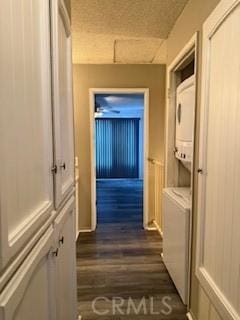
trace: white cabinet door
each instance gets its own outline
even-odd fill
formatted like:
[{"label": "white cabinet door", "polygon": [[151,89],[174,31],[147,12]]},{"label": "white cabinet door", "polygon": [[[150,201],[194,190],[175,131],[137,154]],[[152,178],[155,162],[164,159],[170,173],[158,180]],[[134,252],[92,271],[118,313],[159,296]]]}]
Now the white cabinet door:
[{"label": "white cabinet door", "polygon": [[54,244],[55,246],[54,232],[52,227],[50,227],[34,248],[0,295],[0,320],[56,320],[56,310],[55,271],[55,265]]},{"label": "white cabinet door", "polygon": [[0,36],[1,40],[0,53],[0,63],[1,67],[0,78],[0,161],[1,166],[0,171],[0,269],[6,266],[9,261],[16,255],[40,226],[50,215],[53,209],[53,180],[51,170],[53,160],[52,151],[52,125],[50,47],[50,23],[49,0],[2,0],[1,4],[0,17]]},{"label": "white cabinet door", "polygon": [[76,304],[77,300],[76,291],[76,261],[75,238],[75,199],[73,196],[67,203],[62,210],[59,215],[56,219],[55,224],[55,236],[58,247],[59,247],[58,256],[56,260],[57,291],[57,320],[73,320],[77,319],[76,312],[77,307]]},{"label": "white cabinet door", "polygon": [[200,160],[199,191],[198,250],[197,273],[199,280],[224,320],[240,320],[240,314],[240,214],[240,124],[240,44],[238,40],[240,35],[240,0],[222,0],[204,24],[203,31],[203,45],[202,100]]},{"label": "white cabinet door", "polygon": [[72,67],[71,44],[70,23],[67,11],[62,0],[51,0],[51,15],[52,37],[52,61],[53,83],[54,124],[55,161],[56,166],[55,183],[56,190],[55,191],[56,200],[55,204],[57,208],[61,202],[69,192],[74,184],[74,151],[73,114],[72,91]]}]

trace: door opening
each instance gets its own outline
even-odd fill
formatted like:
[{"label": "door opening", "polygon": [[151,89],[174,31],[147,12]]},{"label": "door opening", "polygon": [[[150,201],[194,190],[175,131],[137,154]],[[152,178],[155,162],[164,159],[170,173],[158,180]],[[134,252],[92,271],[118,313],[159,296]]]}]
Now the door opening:
[{"label": "door opening", "polygon": [[90,89],[90,105],[91,151],[92,217],[92,230],[95,230],[98,223],[114,223],[123,222],[127,224],[130,221],[142,225],[146,228],[148,224],[148,217],[147,213],[148,203],[148,177],[147,170],[148,148],[148,89]]},{"label": "door opening", "polygon": [[[197,102],[197,86],[196,88],[198,69],[198,34],[194,35],[167,69],[167,86],[168,92],[166,113],[165,170],[165,187],[163,195],[163,219],[165,222],[163,228],[163,260],[166,266],[183,301],[186,305],[190,306],[192,255],[193,204],[194,192],[194,185],[195,127],[195,113]],[[175,216],[179,211],[179,207],[185,215],[181,215],[181,221]],[[175,237],[177,232],[172,232],[175,228],[185,237]],[[183,254],[183,258],[179,258],[179,254]],[[174,216],[170,216],[172,212]]]}]

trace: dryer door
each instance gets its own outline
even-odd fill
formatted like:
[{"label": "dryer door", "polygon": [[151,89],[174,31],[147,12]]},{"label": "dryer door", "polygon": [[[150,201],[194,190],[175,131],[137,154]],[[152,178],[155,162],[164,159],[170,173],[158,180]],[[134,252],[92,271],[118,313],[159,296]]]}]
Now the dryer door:
[{"label": "dryer door", "polygon": [[184,82],[178,87],[177,94],[176,117],[176,141],[191,142],[193,139],[194,118],[195,98],[195,87],[194,83],[189,81],[191,78],[184,80],[191,83]]}]

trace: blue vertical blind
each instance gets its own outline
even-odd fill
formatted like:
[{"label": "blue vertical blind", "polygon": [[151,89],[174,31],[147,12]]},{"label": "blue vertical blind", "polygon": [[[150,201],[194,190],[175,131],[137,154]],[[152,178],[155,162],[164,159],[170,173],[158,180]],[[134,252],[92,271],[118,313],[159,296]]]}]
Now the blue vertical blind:
[{"label": "blue vertical blind", "polygon": [[119,119],[115,118],[100,118],[96,120],[96,174],[98,179],[103,178],[139,178],[139,119],[134,119],[124,118]]}]

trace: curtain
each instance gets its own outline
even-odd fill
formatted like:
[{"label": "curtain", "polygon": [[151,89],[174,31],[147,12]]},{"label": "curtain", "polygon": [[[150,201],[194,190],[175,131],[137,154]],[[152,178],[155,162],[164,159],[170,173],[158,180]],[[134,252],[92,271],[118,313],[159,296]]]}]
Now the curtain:
[{"label": "curtain", "polygon": [[114,118],[108,119],[104,118],[96,119],[96,175],[98,179],[103,178],[139,178],[139,119],[133,118],[135,119],[124,118],[118,119]]}]

